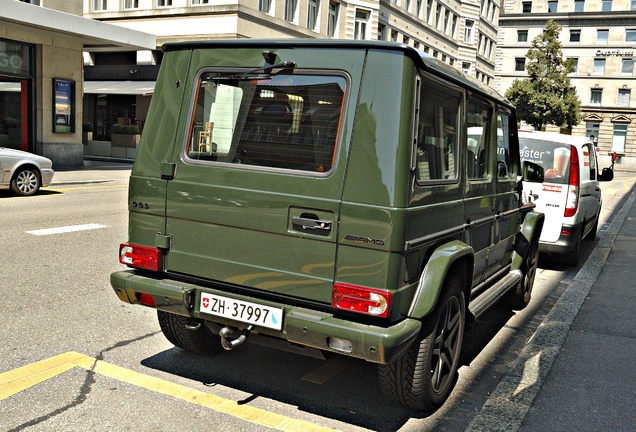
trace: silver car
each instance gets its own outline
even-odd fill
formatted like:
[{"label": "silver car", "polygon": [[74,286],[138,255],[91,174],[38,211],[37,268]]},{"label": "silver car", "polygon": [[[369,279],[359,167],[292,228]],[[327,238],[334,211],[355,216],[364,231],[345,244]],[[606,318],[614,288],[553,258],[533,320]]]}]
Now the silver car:
[{"label": "silver car", "polygon": [[52,161],[45,157],[22,151],[0,147],[0,189],[6,189],[10,188],[15,194],[23,196],[29,196],[35,194],[40,188],[48,186],[51,182],[54,174],[52,167]]}]

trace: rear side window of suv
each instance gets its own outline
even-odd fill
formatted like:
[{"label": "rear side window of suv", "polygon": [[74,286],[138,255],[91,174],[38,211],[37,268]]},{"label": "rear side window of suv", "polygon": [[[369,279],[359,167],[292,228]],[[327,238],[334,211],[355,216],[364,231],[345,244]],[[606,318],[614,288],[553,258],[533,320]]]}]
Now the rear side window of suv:
[{"label": "rear side window of suv", "polygon": [[241,71],[221,72],[205,71],[199,75],[196,87],[185,154],[187,160],[234,164],[246,167],[258,167],[297,170],[318,173],[327,173],[334,167],[339,126],[343,109],[347,82],[346,77],[309,72],[268,74]]}]

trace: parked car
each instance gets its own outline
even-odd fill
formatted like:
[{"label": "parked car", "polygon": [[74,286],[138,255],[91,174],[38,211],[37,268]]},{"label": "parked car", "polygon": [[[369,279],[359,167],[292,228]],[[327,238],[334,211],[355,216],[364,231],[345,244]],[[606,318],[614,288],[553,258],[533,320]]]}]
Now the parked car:
[{"label": "parked car", "polygon": [[[378,364],[380,385],[389,397],[411,408],[432,411],[444,403],[455,385],[465,328],[504,296],[522,308],[529,301],[535,274],[543,215],[521,202],[520,163],[514,107],[489,88],[428,55],[398,43],[283,39],[171,43],[164,47],[165,55],[130,180],[128,241],[120,246],[119,261],[132,269],[111,274],[111,285],[121,301],[156,308],[161,329],[171,343],[188,351],[208,353],[237,349],[250,340],[315,353],[341,354]],[[541,166],[529,164],[534,175],[541,177]],[[470,149],[467,144],[468,129],[472,130]]]},{"label": "parked car", "polygon": [[0,147],[0,189],[11,189],[15,194],[23,196],[29,196],[38,192],[41,187],[49,186],[54,175],[54,171],[52,167],[52,161],[45,157],[18,150]]},{"label": "parked car", "polygon": [[597,168],[597,159],[595,145],[585,137],[581,137],[545,132],[520,131],[519,135],[521,160],[537,163],[544,168],[544,182],[524,181],[524,191],[533,197],[537,211],[545,213],[545,221],[539,243],[540,252],[560,254],[568,264],[577,265],[580,253],[582,238],[594,239],[597,233],[602,200],[599,181],[611,181],[613,177],[613,170],[605,167],[599,175]]}]

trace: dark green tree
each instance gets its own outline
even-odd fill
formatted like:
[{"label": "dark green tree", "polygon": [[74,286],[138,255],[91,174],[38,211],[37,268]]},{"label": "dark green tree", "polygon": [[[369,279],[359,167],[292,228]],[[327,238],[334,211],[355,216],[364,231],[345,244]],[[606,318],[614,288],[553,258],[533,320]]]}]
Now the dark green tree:
[{"label": "dark green tree", "polygon": [[568,74],[574,71],[574,59],[564,59],[562,52],[562,46],[558,39],[561,28],[555,21],[549,19],[542,34],[533,39],[532,44],[526,55],[527,59],[526,68],[528,78],[514,81],[511,87],[506,91],[505,96],[518,108],[517,118],[526,122],[539,131],[545,125],[550,124],[560,127],[566,126],[571,128],[581,122],[581,103],[575,89],[571,84]]}]

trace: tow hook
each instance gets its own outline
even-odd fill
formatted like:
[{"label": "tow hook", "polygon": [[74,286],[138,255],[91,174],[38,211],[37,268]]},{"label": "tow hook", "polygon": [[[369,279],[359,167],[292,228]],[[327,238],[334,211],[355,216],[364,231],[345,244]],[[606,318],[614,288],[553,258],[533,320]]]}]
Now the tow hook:
[{"label": "tow hook", "polygon": [[247,341],[253,326],[251,325],[246,328],[238,338],[230,341],[228,338],[231,332],[231,331],[228,327],[224,327],[219,331],[219,335],[221,339],[221,343],[224,349],[229,351],[237,348]]}]

